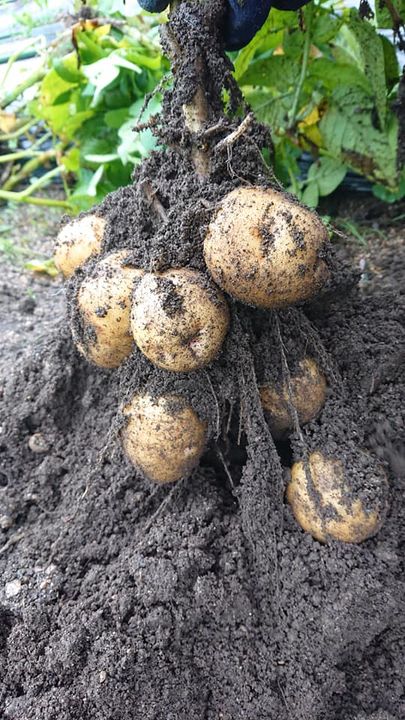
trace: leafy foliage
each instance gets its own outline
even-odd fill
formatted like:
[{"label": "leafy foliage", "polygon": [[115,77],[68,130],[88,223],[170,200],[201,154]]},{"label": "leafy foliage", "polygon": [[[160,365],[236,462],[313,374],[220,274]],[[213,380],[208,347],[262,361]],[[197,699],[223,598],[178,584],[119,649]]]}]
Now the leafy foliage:
[{"label": "leafy foliage", "polygon": [[[297,16],[272,10],[266,24],[249,45],[235,59],[236,76],[248,101],[262,121],[271,125],[276,149],[276,169],[280,178],[309,205],[316,206],[320,197],[329,194],[340,184],[349,167],[374,183],[376,194],[390,200],[402,196],[405,176],[400,176],[397,167],[398,122],[392,108],[400,73],[394,47],[386,37],[379,34],[375,24],[359,17],[357,10],[344,8],[337,14],[337,7],[322,0],[316,5],[308,4],[303,13],[304,26],[301,30]],[[310,152],[314,159],[305,182],[299,179],[298,158],[303,151]]]},{"label": "leafy foliage", "polygon": [[[76,51],[53,59],[51,68],[41,84],[39,96],[30,107],[36,118],[42,119],[62,143],[63,148],[59,160],[66,170],[77,175],[78,183],[68,199],[78,209],[83,209],[96,202],[118,186],[128,184],[133,167],[145,157],[156,144],[149,128],[138,134],[133,133],[133,127],[142,108],[144,96],[152,91],[165,70],[165,64],[157,44],[144,35],[141,39],[129,29],[125,32],[109,23],[94,27],[90,21],[75,33]],[[150,114],[159,111],[159,97],[155,96],[142,116],[144,122]]]},{"label": "leafy foliage", "polygon": [[[246,48],[232,55],[236,77],[248,102],[261,120],[271,127],[275,148],[275,169],[280,180],[312,207],[340,185],[349,168],[372,181],[376,195],[389,202],[405,195],[405,174],[400,175],[397,166],[398,142],[398,122],[392,108],[397,92],[400,73],[394,45],[376,27],[392,26],[392,19],[383,2],[376,2],[376,20],[361,19],[356,10],[342,8],[339,0],[318,0],[307,5],[301,15],[272,9],[267,22]],[[77,212],[99,202],[106,193],[130,182],[132,170],[155,146],[156,142],[149,128],[135,133],[132,128],[140,120],[144,123],[160,109],[161,95],[155,92],[145,109],[145,96],[154,91],[170,66],[161,53],[157,27],[161,18],[134,11],[134,3],[121,0],[88,0],[87,4],[97,9],[99,20],[79,21],[50,47],[42,69],[32,76],[38,90],[33,101],[19,113],[0,112],[0,144],[3,136],[10,151],[17,150],[15,166],[0,192],[0,198],[9,199],[11,189],[29,177],[41,164],[56,163],[63,178],[69,207]],[[298,161],[304,151],[314,159],[304,180]],[[52,136],[52,149],[46,150],[37,128]],[[27,189],[15,196],[15,200],[34,201]],[[405,0],[392,0],[394,10],[403,14]],[[30,149],[21,153],[19,141],[33,141]],[[44,8],[48,0],[38,0]]]}]

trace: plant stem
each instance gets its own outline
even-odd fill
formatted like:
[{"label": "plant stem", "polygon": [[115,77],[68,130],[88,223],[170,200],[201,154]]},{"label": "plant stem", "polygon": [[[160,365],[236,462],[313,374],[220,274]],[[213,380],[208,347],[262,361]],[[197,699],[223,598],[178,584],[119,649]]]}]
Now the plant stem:
[{"label": "plant stem", "polygon": [[9,58],[6,66],[5,71],[0,84],[0,88],[4,87],[5,82],[10,72],[13,65],[29,48],[38,43],[39,38],[34,38],[29,41],[25,46],[21,48],[12,55]]},{"label": "plant stem", "polygon": [[14,202],[26,202],[31,204],[48,206],[53,207],[62,207],[67,209],[71,209],[70,204],[66,201],[43,198],[32,197],[33,193],[45,185],[64,170],[64,166],[60,166],[53,169],[33,183],[24,190],[19,192],[0,190],[0,200],[4,200]]},{"label": "plant stem", "polygon": [[44,151],[24,164],[21,170],[10,176],[8,180],[4,184],[2,189],[7,191],[11,190],[23,180],[33,173],[39,167],[47,162],[47,161],[56,157],[56,149],[50,149],[52,150]]},{"label": "plant stem", "polygon": [[23,150],[7,154],[5,154],[0,156],[0,163],[14,162],[21,159],[35,157],[39,155],[41,151],[37,151],[29,149],[27,150]]},{"label": "plant stem", "polygon": [[[191,102],[183,105],[183,110],[185,125],[191,134],[196,135],[202,131],[208,119],[209,109],[203,83],[205,68],[202,54],[197,56],[195,64],[195,74],[198,79],[198,85],[194,96]],[[209,154],[195,143],[192,150],[192,159],[198,176],[203,178],[209,175],[210,167],[210,159]],[[174,59],[182,55],[182,49],[179,40],[173,33],[169,20],[168,35],[173,51]],[[172,0],[171,5],[172,14],[180,5],[183,0]]]},{"label": "plant stem", "polygon": [[312,15],[312,6],[308,6],[304,12],[305,12],[306,27],[302,61],[300,75],[295,92],[292,106],[289,118],[289,127],[292,128],[295,124],[299,100],[307,72],[310,49],[311,37]]},{"label": "plant stem", "polygon": [[0,100],[0,108],[2,109],[6,107],[23,94],[26,90],[42,80],[46,74],[46,69],[44,65],[43,65],[38,68],[24,80],[11,91],[5,94]]}]

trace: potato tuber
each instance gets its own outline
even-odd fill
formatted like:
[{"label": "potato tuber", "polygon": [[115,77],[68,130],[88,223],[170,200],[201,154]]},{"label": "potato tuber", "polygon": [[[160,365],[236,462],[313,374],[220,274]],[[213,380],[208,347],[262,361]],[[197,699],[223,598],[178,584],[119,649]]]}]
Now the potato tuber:
[{"label": "potato tuber", "polygon": [[327,386],[325,377],[314,360],[309,357],[305,357],[298,363],[298,371],[291,378],[291,399],[288,381],[284,380],[280,385],[266,383],[258,388],[263,408],[267,414],[267,419],[273,436],[278,439],[282,437],[294,427],[294,421],[290,409],[290,401],[296,409],[301,426],[316,418],[325,403]]},{"label": "potato tuber", "polygon": [[185,268],[180,268],[158,273],[145,274],[135,290],[131,318],[131,327],[136,344],[149,360],[159,367],[171,371],[186,372],[202,368],[214,360],[220,350],[229,327],[229,310],[222,292],[200,272]]},{"label": "potato tuber", "polygon": [[291,200],[281,192],[259,187],[239,187],[224,197],[208,229],[204,244],[204,256],[209,272],[217,284],[236,299],[248,304],[269,309],[279,308],[307,300],[316,294],[330,275],[322,254],[328,239],[327,230],[317,215],[312,211]]},{"label": "potato tuber", "polygon": [[291,479],[288,485],[286,495],[294,516],[301,527],[319,541],[326,542],[329,538],[348,543],[359,543],[376,534],[381,527],[384,520],[386,508],[387,481],[383,470],[377,465],[377,472],[380,477],[379,489],[373,488],[374,492],[369,497],[365,491],[361,496],[353,490],[349,475],[342,461],[336,457],[327,457],[318,450],[310,454],[307,467],[308,477],[303,461],[296,462],[291,469]]},{"label": "potato tuber", "polygon": [[101,250],[106,221],[102,218],[95,215],[88,215],[71,222],[64,226],[59,233],[56,240],[56,246],[54,256],[54,261],[57,268],[65,277],[69,277],[91,257],[100,254]]},{"label": "potato tuber", "polygon": [[198,463],[206,443],[207,426],[183,397],[171,394],[157,397],[146,394],[137,394],[122,410],[128,422],[121,433],[123,448],[130,461],[151,480],[158,483],[171,483],[189,475]]},{"label": "potato tuber", "polygon": [[128,251],[119,251],[105,256],[93,269],[92,273],[84,278],[77,294],[77,316],[74,315],[72,326],[73,337],[79,350],[90,361],[99,366],[106,368],[117,368],[131,352],[134,345],[130,327],[131,298],[135,281],[142,276],[143,271],[125,264],[128,255]]}]

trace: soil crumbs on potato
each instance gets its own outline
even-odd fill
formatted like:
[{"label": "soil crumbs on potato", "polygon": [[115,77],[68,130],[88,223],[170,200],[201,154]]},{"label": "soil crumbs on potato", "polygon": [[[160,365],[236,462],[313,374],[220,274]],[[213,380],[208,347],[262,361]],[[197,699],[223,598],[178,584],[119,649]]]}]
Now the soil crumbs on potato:
[{"label": "soil crumbs on potato", "polygon": [[[303,311],[295,309],[267,314],[234,304],[226,349],[210,369],[187,375],[160,372],[138,353],[130,357],[119,372],[109,373],[90,367],[74,350],[65,318],[59,311],[27,351],[3,365],[0,512],[2,584],[0,590],[0,715],[13,720],[295,720],[399,720],[405,715],[404,687],[403,548],[405,537],[403,408],[400,371],[404,361],[402,324],[404,304],[400,289],[404,260],[403,249],[386,247],[388,284],[367,285],[342,262],[324,293]],[[244,181],[266,186],[274,181],[260,160],[260,148],[270,143],[264,129],[254,123],[230,154],[213,153],[211,179],[196,192],[188,142],[172,110],[191,99],[195,88],[185,79],[168,102],[162,140],[173,139],[185,150],[155,154],[135,172],[135,184],[108,197],[98,211],[109,219],[104,251],[130,247],[134,264],[153,271],[186,264],[203,271],[202,234],[219,198]],[[379,535],[361,545],[319,544],[298,527],[283,499],[286,478],[283,474],[304,442],[330,452],[353,442],[384,462],[390,485],[390,512]],[[118,407],[145,384],[150,393],[180,392],[209,421],[212,443],[191,479],[168,488],[153,486],[138,475],[125,459],[116,440]],[[261,411],[256,381],[278,377],[286,354],[291,371],[302,356],[303,343],[328,377],[330,392],[322,417],[275,447]],[[179,15],[192,58],[196,32],[209,57],[215,35],[187,25],[187,17]],[[218,60],[210,73],[222,83],[227,70]],[[238,126],[235,121],[221,130],[217,143]],[[222,439],[224,407],[227,411],[229,433]],[[237,96],[230,83],[230,103]],[[50,299],[47,317],[55,314]],[[40,433],[43,443],[32,441]]]}]

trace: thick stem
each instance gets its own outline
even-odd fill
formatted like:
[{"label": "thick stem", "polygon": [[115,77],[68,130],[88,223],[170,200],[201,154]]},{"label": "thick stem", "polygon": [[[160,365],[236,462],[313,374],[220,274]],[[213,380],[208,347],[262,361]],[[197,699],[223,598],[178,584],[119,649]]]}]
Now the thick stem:
[{"label": "thick stem", "polygon": [[[203,80],[205,73],[205,66],[202,54],[199,54],[196,59],[195,66],[195,75],[198,80],[198,85],[194,96],[190,102],[183,105],[183,112],[186,127],[193,136],[196,136],[202,132],[209,116],[209,107],[204,87]],[[209,175],[210,169],[210,157],[208,151],[198,146],[194,137],[193,142],[192,157],[197,175],[203,178]],[[181,57],[182,51],[181,45],[170,27],[169,32],[170,43],[173,49],[174,59]],[[183,0],[173,0],[171,4],[171,12],[173,13]]]},{"label": "thick stem", "polygon": [[52,149],[39,154],[38,156],[33,158],[24,164],[21,170],[11,175],[7,181],[3,184],[2,190],[9,191],[11,190],[28,177],[36,170],[50,160],[56,158],[56,150]]},{"label": "thick stem", "polygon": [[14,101],[28,89],[34,85],[42,80],[45,76],[46,72],[46,68],[42,66],[37,69],[23,81],[18,85],[11,91],[7,93],[0,98],[0,108],[5,108]]},{"label": "thick stem", "polygon": [[45,198],[40,198],[32,197],[32,194],[37,190],[41,188],[56,176],[60,174],[64,170],[63,166],[53,169],[40,178],[23,191],[17,192],[8,191],[4,190],[0,190],[0,200],[3,200],[15,202],[24,202],[32,204],[71,209],[70,204],[66,201],[62,201]]}]

